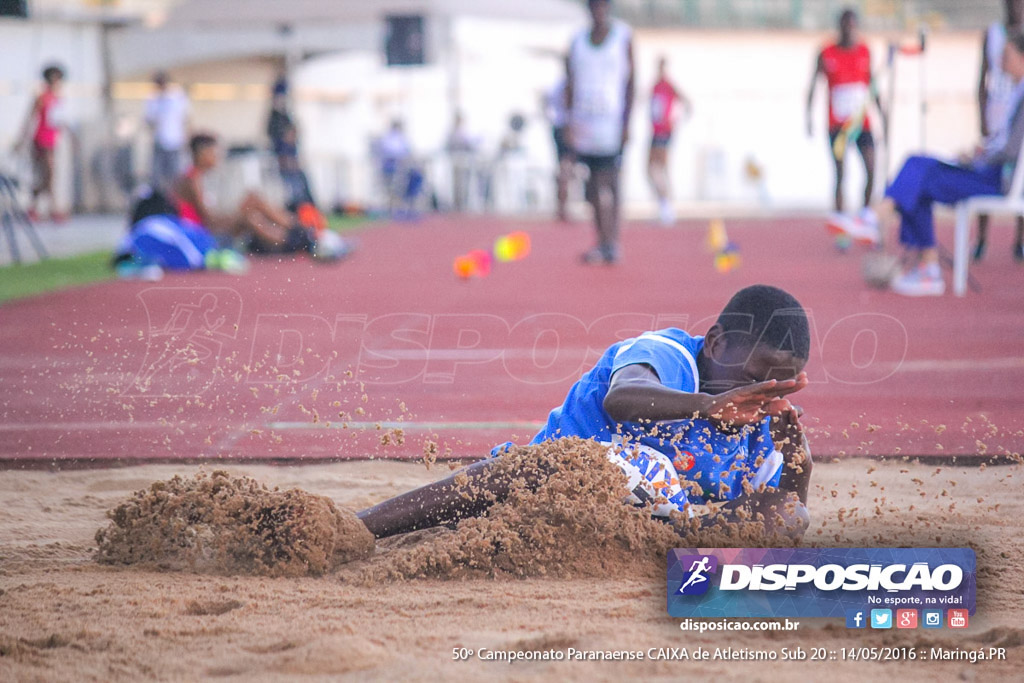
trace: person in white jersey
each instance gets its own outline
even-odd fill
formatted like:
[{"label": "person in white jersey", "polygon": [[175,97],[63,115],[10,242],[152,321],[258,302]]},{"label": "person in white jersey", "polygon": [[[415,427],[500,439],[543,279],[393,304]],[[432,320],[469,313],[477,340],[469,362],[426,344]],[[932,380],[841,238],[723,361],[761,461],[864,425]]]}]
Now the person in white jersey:
[{"label": "person in white jersey", "polygon": [[[1024,22],[1024,0],[1005,0],[1005,23],[994,22],[986,30],[983,41],[981,70],[978,93],[980,129],[983,139],[1000,132],[1006,125],[1009,114],[1009,106],[1014,87],[1012,79],[1007,75],[1002,66],[1002,58],[1008,35],[1020,31]],[[978,225],[978,237],[974,252],[974,260],[983,259],[987,241],[988,215],[980,215]],[[1017,217],[1017,229],[1013,252],[1014,258],[1019,261],[1024,260],[1024,217]]]},{"label": "person in white jersey", "polygon": [[619,234],[620,200],[619,175],[623,150],[627,142],[634,92],[634,62],[631,30],[625,23],[611,18],[610,0],[589,0],[588,5],[592,20],[592,26],[578,33],[572,42],[567,63],[566,99],[570,130],[570,142],[578,161],[588,166],[590,173],[586,189],[586,198],[593,208],[597,240],[596,246],[582,255],[582,262],[589,264],[615,264],[619,259]]},{"label": "person in white jersey", "polygon": [[146,103],[145,118],[153,134],[153,149],[151,183],[154,188],[166,189],[174,182],[182,170],[182,154],[188,138],[189,101],[182,89],[170,87],[168,74],[161,71],[154,75],[153,82],[156,90]]}]

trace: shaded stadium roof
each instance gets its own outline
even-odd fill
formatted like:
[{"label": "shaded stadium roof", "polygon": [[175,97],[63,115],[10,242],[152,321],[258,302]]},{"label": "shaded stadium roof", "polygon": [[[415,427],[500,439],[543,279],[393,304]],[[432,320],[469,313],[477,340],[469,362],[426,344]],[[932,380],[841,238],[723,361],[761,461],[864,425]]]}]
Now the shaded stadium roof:
[{"label": "shaded stadium roof", "polygon": [[362,22],[375,20],[390,15],[417,15],[451,17],[476,16],[486,18],[520,20],[579,20],[585,16],[585,10],[580,5],[568,0],[263,0],[187,0],[170,11],[164,26],[193,26],[242,27],[248,25],[280,25],[317,23]]}]

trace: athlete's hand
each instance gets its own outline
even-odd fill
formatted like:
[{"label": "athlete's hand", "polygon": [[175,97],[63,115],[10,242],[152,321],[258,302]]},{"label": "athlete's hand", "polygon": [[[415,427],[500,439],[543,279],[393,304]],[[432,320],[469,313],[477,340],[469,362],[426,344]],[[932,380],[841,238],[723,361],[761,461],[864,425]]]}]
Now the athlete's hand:
[{"label": "athlete's hand", "polygon": [[629,133],[628,126],[624,126],[623,129],[621,139],[621,146],[623,150],[624,150],[629,140]]},{"label": "athlete's hand", "polygon": [[781,490],[795,492],[805,504],[813,464],[810,449],[799,418],[802,413],[799,407],[793,405],[786,399],[777,399],[772,407],[776,413],[771,422],[771,437],[775,448],[783,454],[783,468],[779,486]]},{"label": "athlete's hand", "polygon": [[802,372],[794,379],[780,381],[771,380],[741,387],[713,396],[707,411],[709,418],[720,426],[733,427],[760,422],[765,416],[791,412],[792,408],[788,401],[780,402],[785,396],[805,388],[808,383],[807,374]]},{"label": "athlete's hand", "polygon": [[778,398],[769,402],[765,409],[766,414],[772,417],[771,428],[773,438],[777,443],[787,438],[795,443],[802,438],[803,427],[799,420],[803,413],[802,408],[793,404],[787,398]]}]

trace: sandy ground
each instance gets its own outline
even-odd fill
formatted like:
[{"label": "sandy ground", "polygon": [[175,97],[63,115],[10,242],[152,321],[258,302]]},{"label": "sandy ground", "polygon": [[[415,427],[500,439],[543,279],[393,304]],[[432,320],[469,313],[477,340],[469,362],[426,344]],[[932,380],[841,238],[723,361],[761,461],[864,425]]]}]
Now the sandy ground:
[{"label": "sandy ground", "polygon": [[[837,620],[804,620],[796,633],[754,634],[686,633],[666,613],[663,581],[625,576],[597,580],[413,580],[358,587],[338,573],[319,578],[287,579],[152,572],[102,566],[91,560],[96,530],[105,523],[104,512],[133,491],[170,476],[195,472],[192,466],[157,465],[63,472],[5,471],[0,474],[0,681],[162,679],[301,680],[619,680],[623,678],[762,681],[797,680],[863,681],[896,678],[903,680],[1024,680],[1024,582],[1018,570],[1024,562],[1024,544],[1019,533],[1024,504],[1020,496],[1020,467],[966,468],[910,463],[851,460],[816,465],[811,504],[814,522],[807,540],[817,545],[972,546],[979,554],[979,607],[968,631],[849,631]],[[453,661],[452,649],[625,649],[719,647],[763,649],[874,646],[986,648],[994,644],[1007,648],[1004,662],[764,662],[539,662]],[[281,487],[300,487],[356,509],[448,473],[446,468],[394,462],[351,462],[300,467],[234,466],[225,468]]]}]

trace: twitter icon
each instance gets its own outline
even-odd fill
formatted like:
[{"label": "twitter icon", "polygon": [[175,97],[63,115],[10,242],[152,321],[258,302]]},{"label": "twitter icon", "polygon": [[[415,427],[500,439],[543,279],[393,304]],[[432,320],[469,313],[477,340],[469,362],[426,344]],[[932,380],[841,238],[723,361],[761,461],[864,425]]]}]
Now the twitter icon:
[{"label": "twitter icon", "polygon": [[871,627],[875,629],[892,629],[892,611],[889,609],[871,609]]}]

